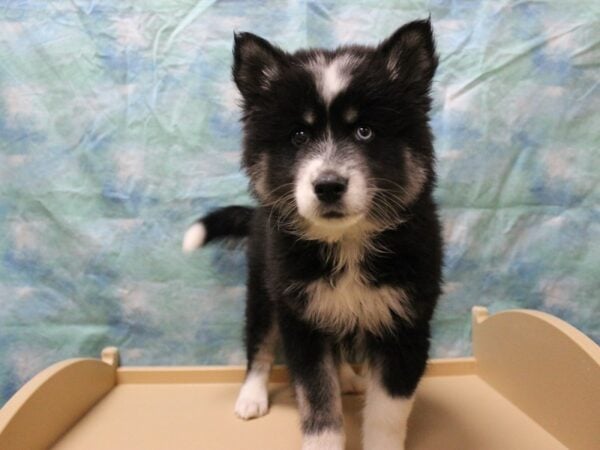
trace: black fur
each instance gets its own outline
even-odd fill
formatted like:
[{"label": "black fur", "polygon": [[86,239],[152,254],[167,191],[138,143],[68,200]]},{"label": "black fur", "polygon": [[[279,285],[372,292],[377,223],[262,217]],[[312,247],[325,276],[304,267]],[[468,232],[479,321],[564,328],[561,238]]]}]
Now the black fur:
[{"label": "black fur", "polygon": [[203,217],[199,222],[203,223],[206,229],[205,243],[215,240],[223,239],[232,237],[239,238],[247,236],[249,232],[249,225],[253,212],[253,208],[242,206],[231,206],[219,209]]},{"label": "black fur", "polygon": [[[249,267],[246,336],[248,370],[252,370],[254,359],[276,324],[282,339],[285,356],[296,386],[304,390],[308,409],[301,414],[304,434],[315,434],[327,429],[340,430],[342,422],[340,412],[335,410],[337,380],[327,364],[338,364],[344,346],[355,345],[379,375],[381,383],[391,397],[412,395],[424,371],[429,350],[430,320],[441,291],[442,243],[440,226],[432,193],[435,184],[433,147],[428,115],[431,103],[429,92],[437,63],[430,21],[416,21],[404,26],[377,47],[343,47],[333,51],[309,50],[290,54],[249,33],[235,34],[233,77],[243,96],[244,145],[243,166],[250,175],[259,204],[255,210],[226,208],[215,212],[203,219],[211,238],[249,233],[248,262]],[[300,217],[293,199],[282,204],[277,201],[292,195],[301,162],[315,150],[309,146],[295,145],[291,138],[298,129],[307,130],[312,143],[330,137],[338,150],[365,163],[361,167],[375,191],[365,218],[378,224],[378,205],[387,204],[385,225],[366,233],[358,269],[370,288],[400,288],[407,293],[411,318],[393,314],[392,325],[379,333],[357,326],[342,333],[311,322],[304,314],[310,300],[303,287],[323,279],[333,288],[349,267],[337,267],[333,257],[345,241],[326,241],[310,234],[308,222]],[[311,61],[333,61],[341,55],[353,56],[349,83],[329,105],[322,99],[316,79],[307,68]],[[364,124],[375,132],[370,142],[357,142],[353,134],[356,124]],[[356,108],[358,117],[353,125],[343,116],[349,108]],[[308,124],[302,115],[308,110],[314,114],[314,123]],[[407,153],[417,165],[408,165]]]}]

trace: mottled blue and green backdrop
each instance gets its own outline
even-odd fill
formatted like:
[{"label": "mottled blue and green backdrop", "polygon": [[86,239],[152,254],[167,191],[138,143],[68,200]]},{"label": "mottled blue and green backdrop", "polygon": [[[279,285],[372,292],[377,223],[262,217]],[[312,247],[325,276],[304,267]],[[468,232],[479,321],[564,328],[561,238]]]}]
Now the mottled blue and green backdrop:
[{"label": "mottled blue and green backdrop", "polygon": [[102,346],[120,346],[125,364],[237,364],[243,361],[241,342],[245,268],[242,248],[218,246],[185,258],[180,252],[180,237],[192,219],[218,205],[249,202],[244,175],[239,171],[240,123],[230,71],[233,30],[248,30],[262,35],[291,50],[303,46],[332,46],[348,42],[376,43],[405,21],[432,15],[442,59],[434,90],[433,127],[437,138],[439,189],[447,245],[446,286],[435,323],[434,356],[469,354],[469,309],[476,304],[489,305],[493,311],[516,307],[537,308],[560,316],[600,341],[600,113],[600,1],[386,1],[280,0],[276,1],[116,0],[8,0],[0,2],[0,404],[36,372],[56,361],[77,356],[98,356]]}]

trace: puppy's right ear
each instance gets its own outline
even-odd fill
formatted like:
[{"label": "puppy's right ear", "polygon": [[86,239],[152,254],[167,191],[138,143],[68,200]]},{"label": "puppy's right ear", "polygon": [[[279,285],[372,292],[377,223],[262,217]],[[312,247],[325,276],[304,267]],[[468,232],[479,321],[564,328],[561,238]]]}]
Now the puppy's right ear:
[{"label": "puppy's right ear", "polygon": [[406,81],[418,82],[429,86],[436,70],[438,60],[435,50],[435,44],[431,20],[427,19],[414,21],[406,24],[401,27],[390,37],[380,44],[379,48],[386,60],[386,64],[392,79],[400,78]]},{"label": "puppy's right ear", "polygon": [[234,34],[234,54],[233,77],[236,84],[242,95],[246,98],[263,93],[269,90],[273,81],[279,76],[282,69],[286,62],[286,54],[280,49],[274,46],[264,39],[251,33],[243,32]]}]

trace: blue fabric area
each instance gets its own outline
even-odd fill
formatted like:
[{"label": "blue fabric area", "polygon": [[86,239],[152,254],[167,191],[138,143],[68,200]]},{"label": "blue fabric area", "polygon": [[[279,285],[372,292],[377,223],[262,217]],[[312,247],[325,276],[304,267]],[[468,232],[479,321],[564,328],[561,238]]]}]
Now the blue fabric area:
[{"label": "blue fabric area", "polygon": [[104,345],[120,346],[124,364],[240,364],[244,354],[241,343],[245,266],[242,246],[212,247],[187,258],[180,252],[180,237],[193,219],[218,205],[249,202],[246,178],[239,169],[240,129],[237,96],[230,75],[233,30],[255,32],[290,50],[307,46],[334,46],[349,42],[377,43],[404,22],[432,15],[441,61],[433,92],[435,99],[432,123],[436,137],[439,179],[436,195],[442,208],[446,245],[445,291],[435,319],[433,355],[438,357],[470,354],[469,310],[474,304],[487,305],[492,311],[523,307],[543,310],[564,318],[600,342],[599,272],[600,262],[600,130],[598,69],[600,61],[600,3],[595,0],[574,2],[456,1],[181,1],[44,1],[22,0],[3,3],[0,15],[0,404],[30,377],[53,362],[76,356],[97,356]]}]

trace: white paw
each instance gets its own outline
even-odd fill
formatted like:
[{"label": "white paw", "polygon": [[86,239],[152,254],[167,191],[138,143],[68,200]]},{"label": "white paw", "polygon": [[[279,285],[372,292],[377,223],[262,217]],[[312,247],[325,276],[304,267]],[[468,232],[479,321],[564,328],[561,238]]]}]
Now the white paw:
[{"label": "white paw", "polygon": [[235,409],[235,413],[238,417],[242,419],[247,420],[263,416],[268,412],[268,398],[260,399],[261,400],[239,397],[236,402]]},{"label": "white paw", "polygon": [[268,412],[269,405],[268,402],[268,392],[265,385],[251,378],[246,381],[241,390],[235,405],[235,414],[240,418],[246,420],[263,416]]}]

